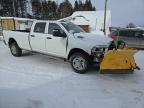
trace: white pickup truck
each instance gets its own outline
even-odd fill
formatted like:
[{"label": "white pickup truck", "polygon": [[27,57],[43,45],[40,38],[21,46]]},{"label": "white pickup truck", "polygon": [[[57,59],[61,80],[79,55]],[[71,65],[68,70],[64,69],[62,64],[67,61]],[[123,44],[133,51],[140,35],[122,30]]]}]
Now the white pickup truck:
[{"label": "white pickup truck", "polygon": [[81,28],[74,24],[70,22],[50,21],[34,21],[30,31],[3,31],[4,38],[3,40],[5,44],[9,46],[12,55],[18,57],[22,55],[22,50],[26,50],[40,53],[45,54],[56,57],[59,57],[64,59],[70,61],[73,69],[78,73],[85,73],[88,68],[90,63],[100,63],[100,61],[105,51],[110,45],[112,41],[109,37],[96,35],[84,32]]}]

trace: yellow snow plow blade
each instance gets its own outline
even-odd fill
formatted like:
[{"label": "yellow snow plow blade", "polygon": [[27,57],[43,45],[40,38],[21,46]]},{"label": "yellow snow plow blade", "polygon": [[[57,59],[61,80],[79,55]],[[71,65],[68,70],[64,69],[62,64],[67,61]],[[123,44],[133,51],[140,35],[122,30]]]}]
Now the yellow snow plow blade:
[{"label": "yellow snow plow blade", "polygon": [[104,74],[108,73],[117,74],[133,73],[134,69],[137,69],[135,68],[139,69],[135,62],[134,55],[137,51],[138,50],[132,49],[120,49],[122,50],[118,49],[120,50],[114,50],[116,51],[111,50],[105,53],[104,57],[100,65],[100,72]]}]

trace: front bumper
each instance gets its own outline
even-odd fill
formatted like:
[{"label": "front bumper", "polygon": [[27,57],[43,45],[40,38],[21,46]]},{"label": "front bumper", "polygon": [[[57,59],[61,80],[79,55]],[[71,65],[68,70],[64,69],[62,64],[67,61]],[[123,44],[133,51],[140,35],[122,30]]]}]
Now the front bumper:
[{"label": "front bumper", "polygon": [[107,52],[108,48],[104,47],[106,48],[101,48],[101,50],[100,51],[96,51],[91,53],[92,62],[98,64],[100,64],[102,62],[105,52]]}]

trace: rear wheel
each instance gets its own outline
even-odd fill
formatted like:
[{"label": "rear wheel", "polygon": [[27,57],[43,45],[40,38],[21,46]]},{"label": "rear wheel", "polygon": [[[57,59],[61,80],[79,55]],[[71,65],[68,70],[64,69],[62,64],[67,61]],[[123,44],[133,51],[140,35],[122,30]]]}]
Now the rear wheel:
[{"label": "rear wheel", "polygon": [[83,74],[87,72],[85,71],[87,71],[89,66],[89,62],[88,58],[85,54],[79,53],[74,53],[71,57],[70,59],[72,68],[73,68],[76,73],[78,73]]},{"label": "rear wheel", "polygon": [[11,55],[18,57],[22,55],[22,51],[19,47],[16,42],[14,42],[9,45],[11,53],[13,54]]}]

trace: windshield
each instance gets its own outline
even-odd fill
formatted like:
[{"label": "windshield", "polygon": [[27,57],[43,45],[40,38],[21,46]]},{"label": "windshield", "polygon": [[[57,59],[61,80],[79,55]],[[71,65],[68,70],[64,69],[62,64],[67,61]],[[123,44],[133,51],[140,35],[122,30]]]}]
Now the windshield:
[{"label": "windshield", "polygon": [[70,22],[65,22],[61,23],[69,33],[71,30],[71,32],[76,33],[85,32],[82,30],[83,29],[78,26]]}]

